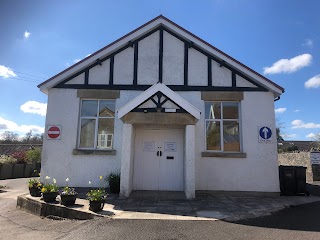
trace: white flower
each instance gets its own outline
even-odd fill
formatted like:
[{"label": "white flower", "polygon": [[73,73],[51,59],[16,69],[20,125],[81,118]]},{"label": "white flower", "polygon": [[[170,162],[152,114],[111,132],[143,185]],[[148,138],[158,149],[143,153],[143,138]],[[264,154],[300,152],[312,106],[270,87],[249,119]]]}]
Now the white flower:
[{"label": "white flower", "polygon": [[89,181],[89,185],[91,185],[91,181]]},{"label": "white flower", "polygon": [[48,176],[46,176],[45,179],[48,180],[51,178]]},{"label": "white flower", "polygon": [[57,182],[55,178],[53,178],[53,183],[56,184],[56,182]]},{"label": "white flower", "polygon": [[69,178],[66,178],[66,182],[69,182]]}]

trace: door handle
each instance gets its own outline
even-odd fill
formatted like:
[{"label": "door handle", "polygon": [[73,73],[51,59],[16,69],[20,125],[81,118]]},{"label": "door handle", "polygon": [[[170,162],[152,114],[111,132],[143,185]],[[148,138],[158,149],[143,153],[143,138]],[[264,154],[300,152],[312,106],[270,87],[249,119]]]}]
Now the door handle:
[{"label": "door handle", "polygon": [[160,156],[162,156],[162,151],[160,151]]},{"label": "door handle", "polygon": [[157,154],[158,157],[159,155],[159,151],[158,150],[156,154]]}]

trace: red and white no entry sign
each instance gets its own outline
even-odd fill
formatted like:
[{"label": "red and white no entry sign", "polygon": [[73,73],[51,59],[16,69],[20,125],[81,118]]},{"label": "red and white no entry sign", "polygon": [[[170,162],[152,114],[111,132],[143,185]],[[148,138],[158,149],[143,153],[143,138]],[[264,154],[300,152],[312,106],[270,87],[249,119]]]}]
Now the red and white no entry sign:
[{"label": "red and white no entry sign", "polygon": [[48,125],[48,126],[47,130],[48,128],[47,135],[48,139],[60,139],[61,127],[62,126],[52,125]]}]

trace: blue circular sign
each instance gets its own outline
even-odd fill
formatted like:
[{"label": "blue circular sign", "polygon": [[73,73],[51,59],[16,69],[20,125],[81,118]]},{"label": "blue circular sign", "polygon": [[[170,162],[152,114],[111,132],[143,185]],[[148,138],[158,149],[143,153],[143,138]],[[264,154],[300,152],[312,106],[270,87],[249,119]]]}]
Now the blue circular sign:
[{"label": "blue circular sign", "polygon": [[259,131],[259,134],[262,139],[270,139],[272,135],[272,132],[270,128],[265,126],[263,127],[261,127]]}]

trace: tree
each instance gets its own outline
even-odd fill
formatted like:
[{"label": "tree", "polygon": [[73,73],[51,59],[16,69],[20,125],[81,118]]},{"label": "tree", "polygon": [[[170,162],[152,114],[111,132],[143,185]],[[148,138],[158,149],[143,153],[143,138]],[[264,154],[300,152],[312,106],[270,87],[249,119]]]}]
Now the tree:
[{"label": "tree", "polygon": [[2,142],[5,143],[14,143],[18,141],[19,135],[16,133],[9,131],[5,131],[5,132],[1,134]]},{"label": "tree", "polygon": [[277,141],[279,142],[284,141],[283,136],[282,138],[283,133],[282,131],[284,128],[284,123],[282,122],[280,122],[279,118],[276,118],[276,133]]}]

